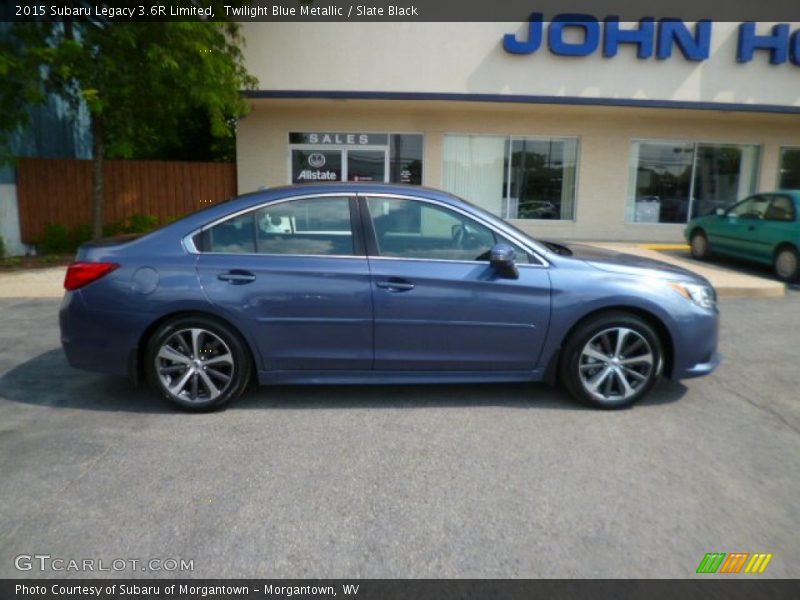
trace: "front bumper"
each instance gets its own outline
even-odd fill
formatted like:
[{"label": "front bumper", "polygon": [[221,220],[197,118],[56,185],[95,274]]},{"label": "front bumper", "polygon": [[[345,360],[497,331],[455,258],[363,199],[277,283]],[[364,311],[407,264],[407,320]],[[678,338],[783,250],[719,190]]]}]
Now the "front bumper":
[{"label": "front bumper", "polygon": [[718,351],[719,321],[719,314],[717,310],[710,310],[692,307],[690,311],[682,315],[673,331],[674,352],[671,378],[677,380],[699,377],[712,373],[720,363],[721,358]]},{"label": "front bumper", "polygon": [[718,367],[721,362],[722,358],[719,353],[715,351],[707,362],[698,363],[692,366],[683,369],[682,374],[676,379],[687,379],[697,377],[699,377],[710,374]]}]

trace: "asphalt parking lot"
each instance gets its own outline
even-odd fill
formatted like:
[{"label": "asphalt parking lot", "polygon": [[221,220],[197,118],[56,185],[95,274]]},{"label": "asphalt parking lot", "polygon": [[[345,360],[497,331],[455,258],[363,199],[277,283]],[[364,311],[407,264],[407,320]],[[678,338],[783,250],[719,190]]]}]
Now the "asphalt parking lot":
[{"label": "asphalt parking lot", "polygon": [[[127,559],[178,558],[194,560],[193,577],[691,577],[706,552],[769,552],[775,555],[763,577],[800,577],[800,393],[798,387],[800,344],[800,292],[791,289],[784,299],[723,300],[722,352],[726,360],[714,376],[678,384],[665,382],[643,404],[623,412],[598,412],[573,405],[562,392],[540,385],[341,387],[285,387],[257,389],[222,413],[185,415],[125,381],[71,370],[58,348],[57,300],[1,300],[0,314],[0,577],[56,577],[66,573],[15,570],[14,556],[40,553],[62,558]],[[99,575],[160,576],[127,570]]]}]

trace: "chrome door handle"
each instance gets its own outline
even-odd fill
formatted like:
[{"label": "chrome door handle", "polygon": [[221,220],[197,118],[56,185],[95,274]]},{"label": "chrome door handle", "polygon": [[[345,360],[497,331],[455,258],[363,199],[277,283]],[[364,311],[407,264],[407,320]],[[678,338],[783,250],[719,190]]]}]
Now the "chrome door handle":
[{"label": "chrome door handle", "polygon": [[387,281],[380,281],[376,283],[376,286],[389,292],[397,292],[408,291],[414,289],[414,284],[406,281],[397,281],[389,280]]},{"label": "chrome door handle", "polygon": [[219,274],[218,279],[234,285],[239,285],[249,283],[255,281],[256,278],[254,274],[246,271],[231,271]]}]

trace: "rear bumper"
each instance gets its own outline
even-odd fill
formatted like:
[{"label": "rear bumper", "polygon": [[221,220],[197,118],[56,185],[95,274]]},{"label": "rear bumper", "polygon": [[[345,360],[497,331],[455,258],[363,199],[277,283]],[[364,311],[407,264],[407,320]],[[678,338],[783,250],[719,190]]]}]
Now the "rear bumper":
[{"label": "rear bumper", "polygon": [[79,290],[65,293],[59,313],[59,320],[62,346],[69,364],[74,367],[85,370],[126,377],[130,375],[130,364],[136,353],[136,345],[138,341],[137,329],[128,314],[112,311],[88,310]]}]

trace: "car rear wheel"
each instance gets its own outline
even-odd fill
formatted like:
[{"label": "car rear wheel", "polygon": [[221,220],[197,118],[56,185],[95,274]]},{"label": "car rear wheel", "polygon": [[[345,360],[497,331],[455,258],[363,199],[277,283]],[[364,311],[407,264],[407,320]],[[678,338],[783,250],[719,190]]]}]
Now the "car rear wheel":
[{"label": "car rear wheel", "polygon": [[227,326],[212,319],[201,317],[186,317],[173,320],[161,325],[151,338],[147,348],[146,366],[149,379],[165,399],[185,409],[195,411],[206,411],[216,409],[236,398],[244,391],[250,378],[251,364],[249,353],[239,335]]},{"label": "car rear wheel", "polygon": [[572,396],[587,404],[604,409],[623,408],[636,403],[650,391],[660,377],[662,369],[662,346],[658,335],[646,321],[635,315],[621,312],[598,315],[582,325],[571,334],[564,347],[560,368],[561,381]]},{"label": "car rear wheel", "polygon": [[701,231],[696,231],[691,235],[690,245],[692,257],[699,260],[704,260],[708,258],[709,250],[708,240],[705,234]]},{"label": "car rear wheel", "polygon": [[798,251],[790,247],[784,247],[776,253],[774,261],[774,269],[777,277],[783,281],[789,282],[798,279],[799,271]]}]

